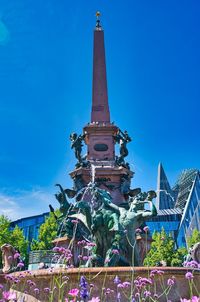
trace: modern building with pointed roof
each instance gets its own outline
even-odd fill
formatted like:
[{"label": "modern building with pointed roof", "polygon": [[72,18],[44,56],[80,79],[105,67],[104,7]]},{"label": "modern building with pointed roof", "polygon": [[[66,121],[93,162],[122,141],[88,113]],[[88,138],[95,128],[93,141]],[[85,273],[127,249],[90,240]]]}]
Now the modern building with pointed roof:
[{"label": "modern building with pointed roof", "polygon": [[171,188],[164,170],[162,165],[163,164],[159,163],[158,170],[157,185],[157,189],[156,194],[157,192],[156,205],[157,209],[161,210],[164,209],[170,209],[174,208],[175,200],[174,193]]},{"label": "modern building with pointed roof", "polygon": [[152,231],[153,230],[160,231],[162,227],[169,233],[171,233],[177,243],[179,247],[187,245],[187,238],[190,237],[194,229],[200,230],[200,171],[197,169],[189,169],[183,170],[172,189],[169,183],[165,172],[163,167],[161,163],[159,163],[158,170],[157,193],[157,197],[156,204],[158,211],[157,217],[154,217],[148,221],[148,224]]}]

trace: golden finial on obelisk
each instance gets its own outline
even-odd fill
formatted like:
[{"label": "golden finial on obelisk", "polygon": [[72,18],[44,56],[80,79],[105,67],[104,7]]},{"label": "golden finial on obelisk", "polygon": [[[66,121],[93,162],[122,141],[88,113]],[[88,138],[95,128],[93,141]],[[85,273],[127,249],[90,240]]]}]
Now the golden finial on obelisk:
[{"label": "golden finial on obelisk", "polygon": [[101,30],[100,20],[100,16],[101,14],[98,10],[96,13],[96,21],[97,19],[96,24],[96,28],[99,30]]}]

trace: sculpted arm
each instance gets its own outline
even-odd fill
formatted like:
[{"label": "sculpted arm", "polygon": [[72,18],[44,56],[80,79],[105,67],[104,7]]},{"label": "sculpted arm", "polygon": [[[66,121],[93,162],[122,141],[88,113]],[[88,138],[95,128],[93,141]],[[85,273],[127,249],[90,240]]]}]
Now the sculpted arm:
[{"label": "sculpted arm", "polygon": [[147,204],[148,202],[150,206],[150,210],[146,210],[146,211],[142,213],[142,217],[147,217],[156,216],[157,214],[157,210],[155,206],[152,202],[153,201],[147,201]]}]

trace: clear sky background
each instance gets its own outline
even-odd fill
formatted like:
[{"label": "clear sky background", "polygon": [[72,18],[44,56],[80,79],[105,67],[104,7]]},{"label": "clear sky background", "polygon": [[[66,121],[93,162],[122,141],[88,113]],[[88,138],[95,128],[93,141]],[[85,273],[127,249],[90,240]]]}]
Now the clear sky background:
[{"label": "clear sky background", "polygon": [[92,51],[96,9],[102,12],[101,20],[105,31],[108,88],[111,117],[120,128],[128,131],[133,140],[129,145],[129,155],[127,159],[135,173],[131,188],[140,186],[145,190],[156,188],[157,168],[159,161],[162,162],[169,180],[172,185],[181,171],[186,168],[200,168],[200,140],[199,136],[200,124],[200,17],[200,0],[169,0],[165,1],[157,0],[98,0],[0,0],[0,175],[0,214],[4,213],[13,219],[48,211],[48,204],[57,205],[53,194],[56,193],[55,182],[69,188],[73,185],[67,173],[73,169],[75,162],[74,153],[70,148],[69,134],[73,131],[81,133],[83,127],[90,119],[92,82]]}]

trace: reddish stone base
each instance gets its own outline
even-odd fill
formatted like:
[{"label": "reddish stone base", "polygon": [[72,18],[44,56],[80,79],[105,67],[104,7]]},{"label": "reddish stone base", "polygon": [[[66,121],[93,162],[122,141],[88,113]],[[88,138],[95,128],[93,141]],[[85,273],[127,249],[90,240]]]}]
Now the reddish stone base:
[{"label": "reddish stone base", "polygon": [[[112,282],[116,275],[120,278],[121,282],[136,280],[137,276],[144,277],[148,277],[151,270],[154,269],[161,269],[165,273],[161,276],[157,275],[155,279],[156,284],[156,294],[161,295],[166,288],[167,280],[173,276],[175,277],[175,283],[169,292],[168,299],[174,302],[180,302],[180,297],[189,298],[190,296],[190,292],[188,280],[184,277],[188,270],[189,269],[177,267],[164,267],[162,268],[154,267],[149,268],[145,267],[133,267],[135,268],[122,267],[104,268],[102,268],[56,269],[51,272],[48,270],[42,270],[32,271],[31,275],[27,274],[19,283],[15,285],[15,290],[21,292],[28,291],[29,295],[36,296],[33,289],[27,284],[27,280],[31,280],[36,283],[36,287],[40,289],[40,293],[37,297],[38,301],[46,302],[49,301],[48,295],[44,293],[44,288],[51,288],[66,281],[66,284],[62,287],[65,291],[64,296],[65,298],[68,291],[73,288],[79,288],[79,284],[80,276],[85,276],[87,280],[88,284],[93,284],[91,296],[97,296],[101,297],[101,301],[104,301],[104,292],[103,288],[108,288],[113,289],[115,293],[109,294],[109,302],[116,302],[116,286],[117,285]],[[200,291],[200,271],[198,270],[193,272],[196,289],[193,289],[193,295],[199,295]],[[131,288],[119,289],[121,292],[121,301],[126,302],[130,301],[129,299]],[[50,301],[59,302],[64,301],[63,297],[60,301],[58,298],[58,290],[55,290],[54,298]],[[159,299],[160,302],[168,301],[164,293]],[[17,272],[17,273],[9,274],[17,279],[21,273]],[[5,283],[3,276],[0,276],[1,283]],[[29,296],[27,302],[32,302],[31,297]],[[69,278],[67,282],[67,276]],[[127,295],[126,297],[123,292]]]}]

